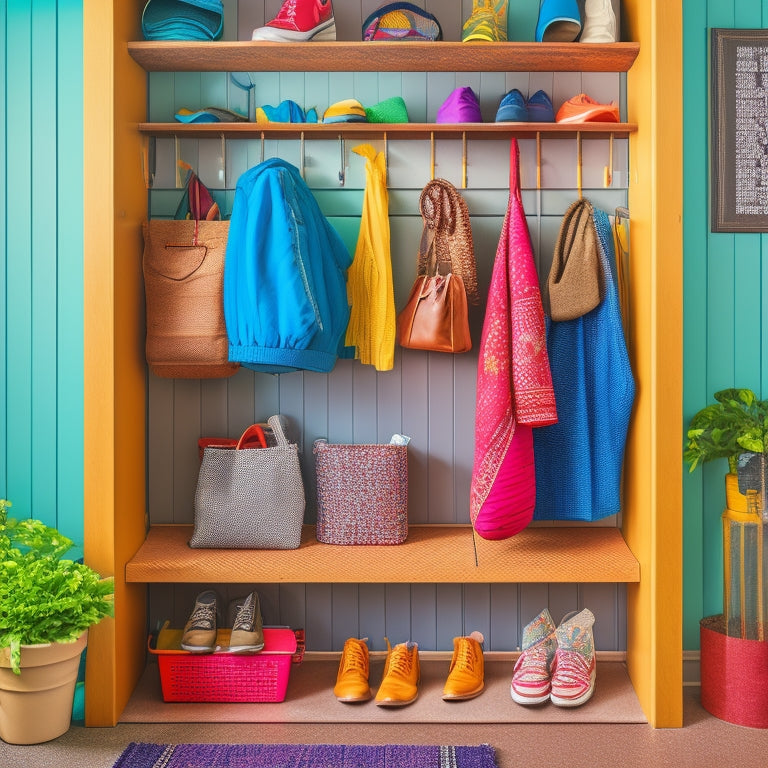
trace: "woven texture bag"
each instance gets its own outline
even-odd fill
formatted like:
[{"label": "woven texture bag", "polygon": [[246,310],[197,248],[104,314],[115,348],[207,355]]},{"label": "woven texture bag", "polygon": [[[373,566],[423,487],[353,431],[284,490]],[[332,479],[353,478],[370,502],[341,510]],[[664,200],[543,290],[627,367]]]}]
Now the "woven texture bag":
[{"label": "woven texture bag", "polygon": [[279,415],[268,419],[277,443],[275,447],[244,448],[246,441],[255,430],[261,431],[260,425],[253,425],[244,432],[235,449],[210,447],[205,448],[199,473],[194,505],[195,509],[194,531],[189,543],[194,548],[295,549],[299,547],[305,506],[305,498],[297,447],[285,437]]},{"label": "woven texture bag", "polygon": [[324,543],[346,545],[391,545],[403,543],[407,539],[408,525],[407,518],[408,490],[407,446],[387,444],[331,444],[324,440],[317,440],[314,445],[317,486],[317,540]]},{"label": "woven texture bag", "polygon": [[229,222],[180,220],[151,220],[143,224],[144,242],[143,270],[146,300],[146,359],[153,373],[160,377],[183,378],[218,378],[232,376],[240,366],[228,361],[228,343],[223,310],[223,270]]},{"label": "woven texture bag", "polygon": [[469,327],[468,304],[479,305],[476,267],[469,215],[466,203],[453,185],[442,179],[435,179],[426,185],[420,197],[420,207],[424,224],[417,263],[417,276],[406,304],[397,319],[398,342],[402,347],[431,351],[458,353],[469,351],[472,345]]}]

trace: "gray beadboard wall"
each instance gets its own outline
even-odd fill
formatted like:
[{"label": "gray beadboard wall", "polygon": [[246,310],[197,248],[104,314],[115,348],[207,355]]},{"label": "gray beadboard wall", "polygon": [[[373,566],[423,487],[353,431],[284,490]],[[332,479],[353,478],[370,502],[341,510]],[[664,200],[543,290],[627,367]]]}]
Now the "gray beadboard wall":
[{"label": "gray beadboard wall", "polygon": [[[200,436],[239,436],[244,428],[275,413],[283,413],[300,448],[308,496],[307,522],[315,521],[312,442],[320,436],[334,442],[387,442],[396,431],[409,435],[409,520],[411,524],[467,524],[473,449],[476,366],[484,306],[473,316],[474,351],[458,356],[396,349],[394,370],[381,373],[356,361],[340,360],[331,373],[297,372],[278,376],[242,370],[227,380],[165,380],[148,373],[148,507],[151,524],[191,523],[198,464],[197,441]],[[486,650],[509,651],[519,647],[522,627],[546,605],[556,620],[569,611],[587,606],[596,614],[595,640],[598,650],[621,651],[626,649],[626,590],[623,584],[390,584],[384,571],[378,584],[214,584],[224,603],[255,588],[259,593],[265,623],[305,627],[309,651],[339,651],[348,636],[369,637],[371,649],[385,649],[385,635],[394,643],[413,638],[425,650],[450,650],[453,637],[479,628],[486,636]],[[352,151],[357,141],[306,140],[302,153],[300,140],[157,139],[153,144],[149,216],[171,218],[181,197],[175,163],[181,159],[195,168],[228,215],[238,176],[263,158],[278,156],[300,166],[322,209],[354,253],[365,182],[364,160]],[[412,122],[433,122],[438,107],[455,87],[470,85],[479,96],[485,121],[493,121],[500,98],[513,87],[528,95],[543,87],[556,105],[581,91],[602,102],[617,100],[625,116],[625,77],[615,73],[286,73],[254,72],[251,107],[292,99],[321,113],[332,102],[354,96],[366,106],[393,95],[404,96]],[[435,175],[453,183],[464,195],[470,212],[481,293],[486,295],[509,192],[509,142],[496,140],[467,141],[467,189],[462,189],[462,142],[438,139],[435,145]],[[541,189],[536,188],[536,145],[534,140],[520,140],[523,200],[541,278],[545,281],[563,212],[577,196],[577,141],[541,138]],[[419,193],[430,178],[431,141],[390,140],[386,143],[395,301],[400,310],[414,278],[421,225]],[[155,73],[150,73],[149,121],[167,122],[180,107],[225,106],[242,111],[249,109],[248,95],[226,73]],[[582,141],[583,194],[608,213],[627,203],[628,141],[614,140],[612,187],[602,186],[610,152],[608,139]],[[168,619],[176,626],[183,625],[198,591],[211,584],[151,585],[149,627]],[[281,2],[240,2],[226,2],[225,37],[248,39],[252,28],[275,14]],[[339,39],[359,39],[360,20],[380,4],[376,1],[335,0]],[[424,5],[440,19],[447,39],[457,39],[472,2],[432,1]],[[383,152],[383,137],[370,142]],[[598,524],[617,525],[615,517]]]}]

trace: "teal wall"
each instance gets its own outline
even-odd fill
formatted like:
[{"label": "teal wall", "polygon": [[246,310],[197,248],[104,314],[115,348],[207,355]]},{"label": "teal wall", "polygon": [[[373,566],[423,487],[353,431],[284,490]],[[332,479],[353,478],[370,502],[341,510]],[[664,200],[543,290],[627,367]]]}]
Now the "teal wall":
[{"label": "teal wall", "polygon": [[[709,128],[708,115],[710,27],[757,28],[768,26],[768,0],[683,0],[684,18],[684,349],[684,411],[685,426],[695,412],[711,401],[713,392],[726,387],[749,387],[762,396],[768,396],[768,358],[765,333],[768,304],[768,271],[764,265],[768,252],[768,234],[710,233],[709,208]],[[684,477],[684,649],[699,648],[698,621],[703,616],[722,612],[722,541],[720,518],[725,504],[724,479],[727,467],[724,459]]]},{"label": "teal wall", "polygon": [[0,271],[0,480],[0,497],[10,499],[17,517],[35,516],[57,527],[80,544],[83,538],[83,174],[82,1],[74,0],[6,0],[0,8],[0,32],[4,38],[0,63],[0,172],[6,183],[0,187],[0,244],[3,267]]}]

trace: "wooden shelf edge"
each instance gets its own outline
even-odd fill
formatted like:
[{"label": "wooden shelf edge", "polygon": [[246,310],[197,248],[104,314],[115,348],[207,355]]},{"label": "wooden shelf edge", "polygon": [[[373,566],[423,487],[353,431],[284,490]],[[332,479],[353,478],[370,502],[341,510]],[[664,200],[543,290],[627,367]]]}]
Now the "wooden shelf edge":
[{"label": "wooden shelf edge", "polygon": [[192,525],[159,525],[151,527],[144,543],[126,565],[126,581],[141,583],[439,583],[538,583],[639,582],[639,564],[627,546],[619,529],[607,527],[529,527],[513,538],[502,541],[487,541],[476,537],[478,565],[475,561],[471,528],[465,525],[411,526],[407,542],[393,546],[343,546],[324,544],[316,540],[314,526],[304,526],[301,547],[296,550],[245,550],[193,549],[188,546]]},{"label": "wooden shelf edge", "polygon": [[369,42],[353,41],[294,43],[272,43],[245,41],[205,42],[182,41],[136,41],[127,43],[128,54],[146,71],[319,71],[329,72],[350,71],[449,71],[594,71],[627,72],[639,54],[639,44],[631,42],[604,44],[516,42],[500,43],[422,42]]},{"label": "wooden shelf edge", "polygon": [[476,123],[454,124],[412,123],[385,124],[381,123],[344,123],[340,124],[306,123],[273,123],[264,125],[251,122],[190,124],[178,122],[164,123],[146,123],[138,123],[138,131],[144,135],[156,137],[258,139],[263,135],[265,139],[298,138],[333,140],[340,136],[353,139],[370,139],[381,138],[385,133],[390,140],[428,140],[432,134],[441,139],[476,139],[496,140],[514,136],[518,138],[535,138],[538,133],[542,138],[573,139],[579,134],[585,139],[626,138],[637,131],[637,124],[623,123],[587,123],[577,124],[539,123]]}]

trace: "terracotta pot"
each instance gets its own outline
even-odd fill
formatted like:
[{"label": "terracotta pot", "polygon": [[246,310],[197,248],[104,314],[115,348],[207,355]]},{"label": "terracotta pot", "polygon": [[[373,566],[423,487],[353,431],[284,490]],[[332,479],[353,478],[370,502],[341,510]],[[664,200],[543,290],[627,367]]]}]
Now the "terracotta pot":
[{"label": "terracotta pot", "polygon": [[34,645],[23,645],[21,651],[21,675],[15,675],[10,667],[10,648],[0,648],[0,739],[10,744],[36,744],[52,740],[65,733],[70,728],[74,693],[78,672],[81,653],[86,646],[87,636],[87,631],[74,642]]},{"label": "terracotta pot", "polygon": [[731,637],[725,634],[725,623],[722,615],[703,618],[700,623],[701,654],[700,659],[701,683],[701,703],[706,710],[719,719],[739,725],[758,728],[768,728],[768,642]]}]

